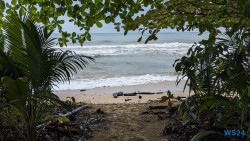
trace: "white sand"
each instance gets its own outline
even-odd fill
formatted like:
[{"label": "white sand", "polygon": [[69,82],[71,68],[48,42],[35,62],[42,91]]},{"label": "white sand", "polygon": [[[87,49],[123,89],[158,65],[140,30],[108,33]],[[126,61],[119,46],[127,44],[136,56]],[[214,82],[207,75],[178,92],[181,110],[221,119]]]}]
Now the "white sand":
[{"label": "white sand", "polygon": [[[73,90],[65,90],[53,92],[56,94],[63,100],[66,100],[67,97],[75,97],[77,102],[83,102],[97,104],[119,103],[144,103],[148,102],[152,100],[159,100],[162,96],[166,96],[166,92],[169,90],[173,93],[175,97],[178,96],[188,96],[189,94],[187,90],[183,93],[184,82],[182,82],[176,87],[175,81],[163,81],[165,82],[156,83],[144,84],[127,86],[111,87],[105,87],[90,89],[85,90],[87,91]],[[124,93],[141,92],[155,92],[153,93],[160,92],[165,92],[162,94],[149,94],[145,95],[143,94],[141,99],[139,99],[139,95],[133,96],[120,96],[117,98],[113,98],[113,93],[117,92],[121,92],[120,91]],[[130,99],[129,101],[125,101],[125,99]]]}]

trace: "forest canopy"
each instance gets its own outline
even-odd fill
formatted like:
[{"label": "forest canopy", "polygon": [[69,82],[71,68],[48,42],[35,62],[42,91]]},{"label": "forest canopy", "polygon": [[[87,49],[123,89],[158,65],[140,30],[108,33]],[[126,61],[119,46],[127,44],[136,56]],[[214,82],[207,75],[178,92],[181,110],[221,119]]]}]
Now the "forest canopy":
[{"label": "forest canopy", "polygon": [[[196,0],[168,0],[170,1],[162,0],[120,0],[118,1],[112,0],[56,0],[52,1],[48,0],[11,0],[11,4],[3,1],[0,2],[0,20],[2,20],[4,16],[4,10],[6,13],[17,12],[20,16],[27,14],[46,27],[50,30],[58,29],[62,36],[58,41],[61,46],[66,45],[69,36],[73,43],[77,42],[82,43],[87,40],[91,40],[91,36],[89,33],[90,29],[95,25],[100,28],[105,24],[114,23],[114,27],[118,32],[123,27],[125,36],[129,30],[138,30],[142,35],[146,30],[151,34],[146,41],[157,39],[156,35],[161,29],[170,28],[175,29],[178,31],[191,31],[198,28],[201,34],[206,31],[210,32],[210,37],[214,37],[221,32],[218,28],[222,27],[228,30],[229,28],[233,35],[239,28],[248,31],[250,27],[248,20],[250,16],[250,0],[244,0],[233,1],[229,0],[208,0],[204,1]],[[65,22],[72,22],[81,31],[82,35],[77,35],[75,32],[71,33],[66,32],[62,27]],[[68,20],[63,19],[62,16],[68,16]],[[141,37],[137,40],[140,41]]]},{"label": "forest canopy", "polygon": [[[19,47],[23,42],[22,36],[19,36],[10,31],[18,31],[19,35],[27,29],[26,36],[33,40],[33,34],[27,34],[34,32],[38,24],[39,26],[39,33],[33,33],[46,38],[43,41],[48,38],[42,35],[50,35],[54,30],[58,30],[61,36],[58,40],[59,46],[65,46],[68,42],[79,43],[82,45],[86,40],[90,41],[91,37],[90,30],[94,25],[100,28],[105,24],[113,23],[116,30],[124,29],[124,36],[130,31],[139,31],[142,35],[148,32],[149,35],[145,42],[146,43],[151,40],[157,40],[157,33],[163,29],[170,28],[180,31],[191,31],[198,28],[200,35],[205,32],[209,32],[209,38],[196,43],[188,50],[187,55],[175,61],[174,65],[175,69],[181,76],[176,82],[180,82],[183,78],[187,78],[185,88],[187,85],[194,94],[186,99],[179,105],[178,110],[179,119],[187,125],[190,124],[194,133],[198,133],[192,140],[201,140],[202,138],[211,134],[218,134],[217,131],[225,129],[239,129],[250,130],[250,107],[250,35],[250,0],[161,0],[52,0],[12,0],[8,3],[0,0],[0,51],[7,55],[14,55],[9,59],[15,58],[16,55],[5,53],[4,44],[4,40],[16,42],[15,38],[21,40],[14,47]],[[70,71],[74,72],[76,69],[72,62],[80,64],[73,59],[67,61],[68,69],[62,64],[61,70],[49,72],[58,72],[59,74],[55,75],[56,80],[65,80],[70,78]],[[61,26],[66,22],[71,22],[77,27],[82,34],[66,32]],[[21,29],[14,25],[9,28],[13,23],[3,24],[6,19],[6,14],[14,17],[19,16],[15,21],[19,21],[17,25],[21,25],[25,27]],[[46,91],[50,89],[52,83],[48,83],[48,87],[40,88],[40,83],[34,80],[34,92],[40,93],[41,89]],[[73,54],[83,67],[88,62],[75,54]],[[38,47],[35,44],[28,53],[35,53],[43,57],[40,50],[32,51]],[[36,60],[20,56],[27,62],[34,66]],[[36,68],[31,66],[33,71],[26,69],[26,74],[32,72],[37,73]],[[49,57],[54,56],[45,54],[46,59],[39,59],[45,61],[52,61]],[[20,20],[28,17],[30,22]],[[32,123],[33,129],[29,131],[35,131],[35,123]],[[23,51],[14,50],[18,55]],[[23,63],[22,67],[30,66],[26,63]],[[57,68],[56,65],[52,64],[52,69]],[[138,43],[142,40],[142,36],[138,39]],[[28,75],[32,81],[33,75]],[[53,82],[48,75],[48,81]],[[31,106],[36,102],[30,101]],[[56,58],[63,58],[55,54]],[[11,36],[5,37],[9,32]],[[239,137],[240,140],[247,137]],[[194,127],[200,128],[197,131]],[[61,63],[61,60],[55,62]],[[48,44],[50,48],[52,44]],[[208,130],[216,130],[212,132]],[[19,61],[22,59],[15,59]]]}]

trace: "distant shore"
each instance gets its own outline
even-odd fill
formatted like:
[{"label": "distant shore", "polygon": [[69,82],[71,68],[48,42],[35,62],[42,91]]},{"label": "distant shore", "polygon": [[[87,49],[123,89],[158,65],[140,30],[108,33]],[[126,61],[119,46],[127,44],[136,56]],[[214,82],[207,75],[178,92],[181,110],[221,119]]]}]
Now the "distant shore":
[{"label": "distant shore", "polygon": [[[69,97],[75,97],[76,101],[79,102],[83,102],[95,104],[102,104],[123,103],[146,103],[151,101],[158,100],[163,96],[166,96],[166,92],[169,90],[173,93],[175,97],[180,96],[188,96],[189,94],[187,89],[184,93],[183,89],[185,82],[181,82],[177,87],[175,81],[162,81],[164,82],[154,83],[144,84],[127,86],[109,87],[102,87],[90,89],[83,89],[82,91],[78,90],[69,90],[55,91],[54,93],[59,96],[61,100],[66,100],[68,96]],[[135,96],[118,96],[118,98],[113,98],[113,93],[117,93],[115,92],[131,93],[136,92],[152,92],[150,93],[164,92],[161,94],[139,94]],[[138,97],[141,96],[141,99]]]}]

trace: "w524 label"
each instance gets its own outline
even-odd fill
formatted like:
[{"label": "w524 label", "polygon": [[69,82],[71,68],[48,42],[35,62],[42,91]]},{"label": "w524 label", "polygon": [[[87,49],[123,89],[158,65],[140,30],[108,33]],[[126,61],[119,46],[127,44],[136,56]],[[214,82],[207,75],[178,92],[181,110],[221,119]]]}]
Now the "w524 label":
[{"label": "w524 label", "polygon": [[224,135],[227,136],[245,136],[246,135],[246,131],[244,130],[238,130],[232,129],[234,130],[229,129],[225,129],[224,131]]}]

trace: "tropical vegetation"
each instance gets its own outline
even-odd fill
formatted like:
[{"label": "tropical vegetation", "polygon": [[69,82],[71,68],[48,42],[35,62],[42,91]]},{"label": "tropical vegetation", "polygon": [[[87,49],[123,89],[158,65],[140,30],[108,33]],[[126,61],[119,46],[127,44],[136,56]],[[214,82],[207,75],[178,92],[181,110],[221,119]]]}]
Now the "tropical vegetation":
[{"label": "tropical vegetation", "polygon": [[[48,32],[46,28],[42,28],[36,24],[32,17],[24,16],[19,16],[13,13],[13,14],[5,16],[3,23],[3,34],[1,39],[0,60],[0,73],[1,80],[0,84],[1,90],[1,97],[0,122],[5,125],[9,125],[11,128],[15,128],[16,134],[19,134],[21,140],[29,140],[27,141],[37,140],[38,136],[37,125],[48,122],[54,118],[52,108],[60,104],[64,104],[52,91],[53,87],[55,87],[57,83],[69,81],[71,76],[79,70],[84,68],[88,63],[89,61],[93,61],[93,58],[82,55],[78,55],[71,51],[63,51],[53,48],[55,44],[50,36],[52,32]],[[12,133],[8,133],[2,138],[5,140],[7,136]]]},{"label": "tropical vegetation", "polygon": [[[32,1],[16,0],[12,0],[10,4],[0,1],[0,26],[2,30],[1,45],[7,42],[9,46],[27,46],[25,50],[17,48],[10,49],[12,53],[7,53],[5,49],[1,46],[2,51],[1,55],[5,63],[9,63],[6,73],[2,76],[2,86],[7,87],[14,79],[18,85],[27,85],[30,94],[48,92],[55,81],[64,81],[74,69],[67,70],[61,72],[64,66],[62,64],[60,69],[49,73],[59,73],[60,77],[56,74],[50,74],[57,77],[49,77],[45,79],[40,75],[34,75],[40,71],[31,72],[29,69],[33,70],[34,60],[25,60],[21,54],[30,53],[38,60],[44,56],[37,55],[40,49],[28,48],[38,42],[33,37],[29,39],[29,34],[24,34],[23,31],[33,32],[32,26],[23,27],[23,24],[18,25],[22,31],[18,31],[16,35],[20,41],[17,42],[7,27],[3,22],[4,12],[9,14],[15,11],[21,16],[28,14],[33,17],[33,20],[43,25],[42,29],[45,37],[56,28],[63,36],[57,40],[60,46],[66,45],[70,38],[73,43],[78,41],[81,45],[86,40],[91,40],[90,29],[95,25],[101,28],[103,23],[114,23],[114,27],[119,31],[123,28],[125,36],[130,30],[138,30],[142,35],[147,32],[150,34],[146,40],[146,43],[151,40],[157,40],[157,33],[162,29],[171,28],[180,31],[190,31],[197,29],[200,35],[209,31],[209,38],[194,44],[187,53],[187,55],[177,60],[174,65],[175,69],[182,76],[188,78],[186,84],[194,94],[185,100],[179,107],[179,115],[184,122],[191,122],[195,125],[202,124],[205,131],[198,134],[193,139],[201,139],[207,135],[214,134],[222,136],[221,129],[231,128],[238,129],[250,130],[249,118],[250,88],[250,69],[249,61],[250,45],[249,41],[250,29],[249,21],[250,15],[250,0],[208,0],[204,1],[196,0],[124,0],[119,1],[111,0],[80,0],[76,1],[68,0],[63,1],[59,0],[50,1],[48,0],[36,0]],[[61,16],[69,16],[69,21],[83,31],[82,35],[66,32],[61,28],[65,21]],[[1,106],[8,105],[12,101],[4,99]],[[246,139],[246,137],[239,137],[238,140]],[[37,78],[42,78],[33,80],[31,75]],[[45,83],[46,87],[39,85]],[[141,36],[138,41],[142,40],[143,36]],[[13,57],[19,57],[18,61]],[[39,32],[33,35],[40,35]],[[9,38],[5,37],[10,34]],[[10,54],[13,58],[8,57]],[[6,28],[6,32],[2,31]],[[31,65],[23,65],[27,63]],[[2,65],[1,68],[6,67]]]}]

